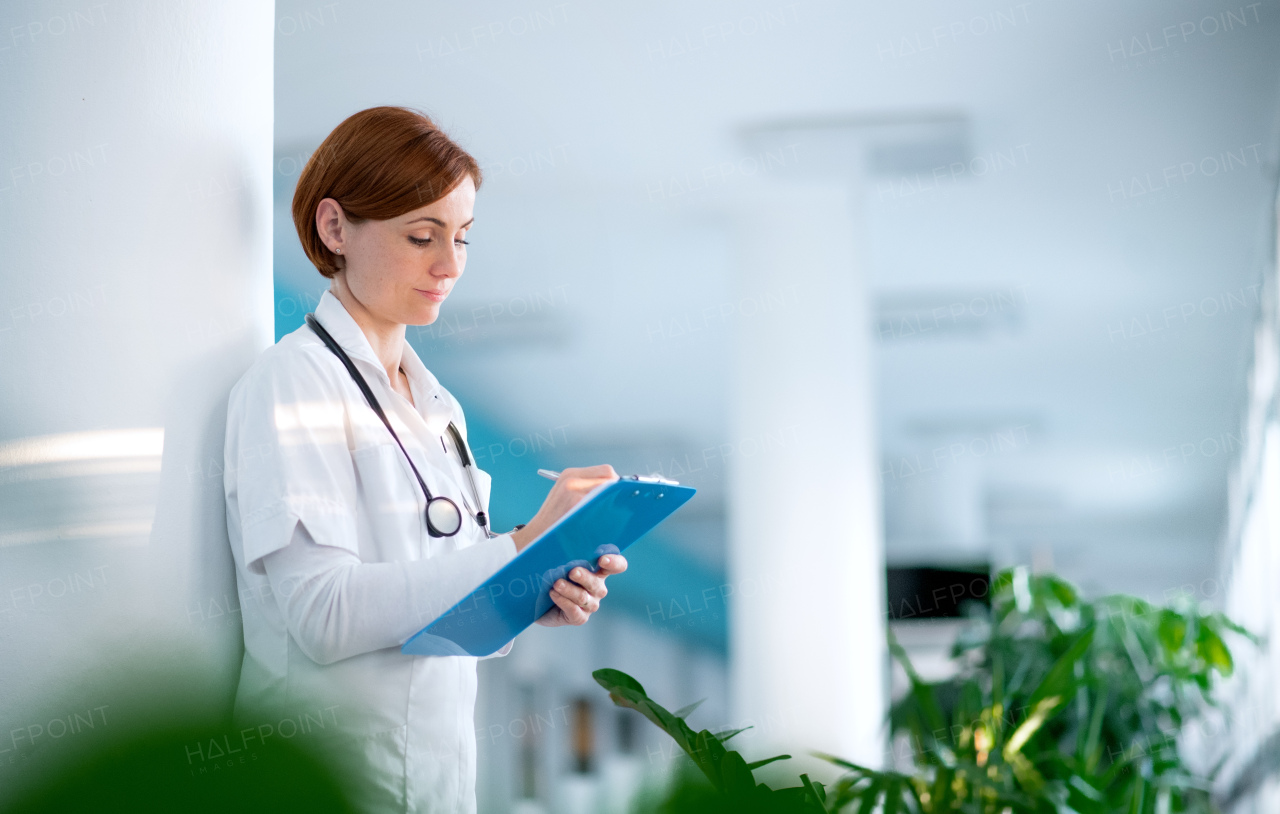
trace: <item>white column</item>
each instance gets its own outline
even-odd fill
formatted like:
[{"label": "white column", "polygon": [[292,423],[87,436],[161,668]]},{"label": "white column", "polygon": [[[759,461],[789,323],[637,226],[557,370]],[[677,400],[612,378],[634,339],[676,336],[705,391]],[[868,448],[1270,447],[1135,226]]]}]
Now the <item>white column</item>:
[{"label": "white column", "polygon": [[221,470],[226,398],[231,385],[272,338],[271,211],[274,4],[248,0],[190,3],[123,1],[55,6],[37,2],[8,3],[3,12],[0,64],[0,246],[0,508],[0,729],[36,724],[55,694],[75,685],[82,702],[120,717],[102,680],[114,665],[160,654],[160,666],[190,673],[189,689],[229,701],[239,667],[241,631],[223,509]]},{"label": "white column", "polygon": [[[881,509],[873,413],[870,311],[858,244],[858,192],[843,175],[834,182],[781,180],[764,183],[758,195],[738,205],[737,313],[746,314],[750,301],[772,304],[737,325],[731,435],[739,452],[732,460],[729,536],[730,581],[732,585],[730,661],[735,724],[754,724],[760,736],[743,742],[749,760],[765,756],[765,749],[786,750],[799,758],[816,749],[872,765],[883,764],[886,698]],[[791,776],[813,764],[803,760],[778,765]]]}]

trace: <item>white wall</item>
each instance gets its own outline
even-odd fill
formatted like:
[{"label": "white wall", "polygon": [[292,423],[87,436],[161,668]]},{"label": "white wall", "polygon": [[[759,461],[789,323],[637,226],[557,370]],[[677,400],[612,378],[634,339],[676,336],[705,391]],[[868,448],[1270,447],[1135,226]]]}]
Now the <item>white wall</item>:
[{"label": "white wall", "polygon": [[0,519],[0,796],[61,747],[91,733],[42,734],[46,721],[75,709],[95,710],[108,727],[126,724],[128,714],[104,681],[157,652],[166,666],[189,674],[185,689],[208,697],[211,713],[229,698],[238,672],[241,632],[225,530],[220,474],[226,397],[231,385],[272,338],[271,227],[273,4],[243,0],[197,3],[127,1],[61,7],[38,2],[5,3],[0,21],[0,246]]},{"label": "white wall", "polygon": [[1274,255],[1263,277],[1261,311],[1256,325],[1247,399],[1239,433],[1245,441],[1233,471],[1229,522],[1222,554],[1222,580],[1210,576],[1191,588],[1197,600],[1221,604],[1224,613],[1262,639],[1257,648],[1238,636],[1230,639],[1236,673],[1217,690],[1225,712],[1222,719],[1215,718],[1187,742],[1207,768],[1222,760],[1216,790],[1229,814],[1259,814],[1275,810],[1280,801],[1280,782],[1275,769],[1275,748],[1280,739],[1280,701],[1276,689],[1280,671],[1280,648],[1275,643],[1280,624],[1280,606],[1275,587],[1280,558],[1280,425],[1276,410],[1280,391],[1280,353],[1277,315],[1280,310]]}]

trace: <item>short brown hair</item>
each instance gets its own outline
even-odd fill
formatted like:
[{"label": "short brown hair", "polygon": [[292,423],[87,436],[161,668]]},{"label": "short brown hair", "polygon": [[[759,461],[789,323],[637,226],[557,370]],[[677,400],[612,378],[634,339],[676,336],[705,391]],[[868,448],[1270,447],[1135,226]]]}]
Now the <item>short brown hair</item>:
[{"label": "short brown hair", "polygon": [[478,190],[483,176],[475,159],[443,133],[424,113],[403,107],[383,106],[363,110],[342,121],[311,155],[299,177],[292,202],[292,217],[305,253],[323,276],[331,277],[339,270],[333,253],[322,243],[316,225],[316,212],[321,199],[334,198],[351,221],[392,219],[444,197],[468,174]]}]

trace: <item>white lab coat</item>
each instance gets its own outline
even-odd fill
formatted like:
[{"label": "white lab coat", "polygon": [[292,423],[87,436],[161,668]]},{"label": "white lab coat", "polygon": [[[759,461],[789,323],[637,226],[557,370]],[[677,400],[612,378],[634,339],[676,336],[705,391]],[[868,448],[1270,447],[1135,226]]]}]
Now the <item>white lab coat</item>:
[{"label": "white lab coat", "polygon": [[[296,737],[329,749],[359,767],[356,804],[368,811],[474,812],[476,659],[468,657],[414,657],[400,654],[398,646],[512,558],[517,551],[509,534],[488,538],[465,509],[462,530],[452,538],[430,538],[424,522],[425,498],[403,455],[338,358],[305,325],[265,351],[231,391],[227,423],[224,482],[228,527],[241,599],[245,651],[236,703],[237,724],[247,751],[271,737]],[[396,393],[364,334],[336,297],[325,291],[315,315],[362,372],[433,495],[447,495],[461,506],[476,502],[456,452],[446,452],[442,439],[451,420],[466,434],[462,410],[406,343],[402,363],[413,392],[413,405]],[[475,470],[481,502],[488,508],[490,476]]]}]

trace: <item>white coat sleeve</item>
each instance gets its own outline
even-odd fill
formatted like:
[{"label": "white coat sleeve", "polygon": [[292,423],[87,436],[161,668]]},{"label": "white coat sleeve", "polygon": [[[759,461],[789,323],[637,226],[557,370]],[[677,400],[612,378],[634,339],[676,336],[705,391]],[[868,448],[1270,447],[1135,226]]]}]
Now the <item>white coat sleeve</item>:
[{"label": "white coat sleeve", "polygon": [[236,501],[239,533],[232,535],[233,544],[242,546],[243,561],[249,571],[262,574],[261,558],[290,544],[296,525],[304,524],[316,543],[357,553],[356,513],[357,481],[347,439],[347,418],[341,399],[334,396],[340,386],[334,377],[343,372],[315,355],[304,353],[257,367],[234,389],[229,406],[225,455],[227,498]]},{"label": "white coat sleeve", "polygon": [[[501,535],[457,551],[427,559],[403,562],[365,563],[348,550],[315,543],[305,525],[299,524],[290,544],[263,557],[262,562],[289,631],[303,653],[320,664],[328,664],[363,653],[398,646],[466,595],[472,588],[515,556],[516,550],[510,534]],[[496,655],[507,655],[513,643],[509,642]]]}]

